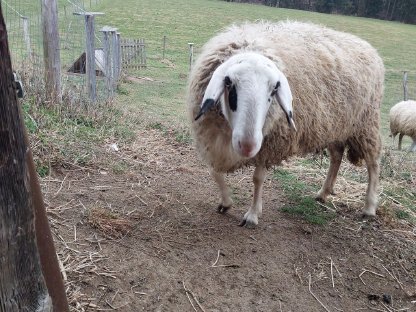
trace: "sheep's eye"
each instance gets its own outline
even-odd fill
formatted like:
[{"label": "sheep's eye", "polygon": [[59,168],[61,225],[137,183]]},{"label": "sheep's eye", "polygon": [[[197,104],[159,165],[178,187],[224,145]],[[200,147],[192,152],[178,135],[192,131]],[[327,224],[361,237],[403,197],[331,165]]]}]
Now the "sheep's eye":
[{"label": "sheep's eye", "polygon": [[230,78],[228,77],[230,76],[226,76],[224,79],[224,83],[226,88],[229,89],[231,88],[232,84],[232,82]]},{"label": "sheep's eye", "polygon": [[279,87],[280,87],[280,81],[278,81],[275,86],[271,94],[271,96],[275,96]]},{"label": "sheep's eye", "polygon": [[229,91],[229,99],[228,97],[230,109],[233,111],[236,111],[237,109],[237,96],[236,87],[234,86],[233,85]]}]

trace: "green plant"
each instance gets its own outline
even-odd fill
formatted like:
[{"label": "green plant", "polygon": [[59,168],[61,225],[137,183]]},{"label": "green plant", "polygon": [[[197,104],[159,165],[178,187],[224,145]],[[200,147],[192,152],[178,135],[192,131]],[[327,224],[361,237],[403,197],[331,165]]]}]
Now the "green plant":
[{"label": "green plant", "polygon": [[292,214],[300,216],[309,222],[314,224],[323,225],[335,217],[335,213],[330,212],[320,205],[312,198],[310,197],[311,187],[301,181],[287,170],[279,168],[274,171],[273,176],[274,179],[278,180],[286,196],[290,203],[283,206],[282,211]]}]

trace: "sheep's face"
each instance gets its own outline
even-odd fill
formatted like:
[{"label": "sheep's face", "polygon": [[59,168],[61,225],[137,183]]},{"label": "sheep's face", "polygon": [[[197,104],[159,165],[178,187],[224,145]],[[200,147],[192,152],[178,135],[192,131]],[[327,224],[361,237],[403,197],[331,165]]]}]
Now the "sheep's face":
[{"label": "sheep's face", "polygon": [[206,112],[210,107],[219,101],[224,116],[232,129],[232,147],[240,156],[250,158],[255,156],[261,148],[263,137],[263,130],[266,117],[274,96],[285,112],[290,125],[294,126],[292,115],[292,95],[286,78],[271,60],[257,53],[242,53],[232,57],[218,67],[214,73],[207,87],[202,104],[201,110],[196,119]]}]

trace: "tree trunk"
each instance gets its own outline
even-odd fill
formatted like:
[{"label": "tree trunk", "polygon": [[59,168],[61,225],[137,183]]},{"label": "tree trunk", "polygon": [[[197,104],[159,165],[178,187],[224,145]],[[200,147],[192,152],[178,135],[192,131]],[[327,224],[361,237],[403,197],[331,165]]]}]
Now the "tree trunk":
[{"label": "tree trunk", "polygon": [[14,87],[12,70],[5,23],[0,4],[0,153],[0,312],[49,312],[53,310],[51,298],[48,293],[42,273],[39,256],[36,243],[33,204],[31,193],[27,160],[28,149],[24,136],[24,127],[17,100],[16,91]]}]

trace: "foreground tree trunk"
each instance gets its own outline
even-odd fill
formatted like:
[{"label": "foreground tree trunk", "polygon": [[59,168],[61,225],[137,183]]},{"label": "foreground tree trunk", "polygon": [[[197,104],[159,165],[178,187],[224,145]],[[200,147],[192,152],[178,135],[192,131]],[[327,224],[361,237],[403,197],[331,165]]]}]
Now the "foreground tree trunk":
[{"label": "foreground tree trunk", "polygon": [[[32,159],[25,134],[24,125],[17,101],[16,89],[14,85],[5,24],[0,3],[0,312],[31,312],[68,311],[65,294],[53,307],[42,272],[36,241],[34,215],[34,204],[38,205],[41,199],[40,190],[32,187],[37,181]],[[58,268],[58,276],[47,280],[57,282],[50,287],[56,287],[62,295],[63,285]],[[47,224],[46,214],[37,212],[36,216],[40,215],[39,224]],[[51,268],[57,267],[57,262],[49,261]],[[56,253],[44,259],[56,259]],[[32,198],[32,192],[38,193]],[[47,249],[43,246],[43,251],[51,249]],[[49,267],[45,270],[50,272]],[[52,250],[55,251],[52,244]]]}]

